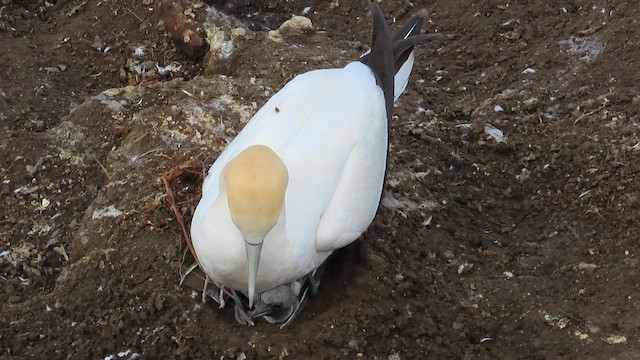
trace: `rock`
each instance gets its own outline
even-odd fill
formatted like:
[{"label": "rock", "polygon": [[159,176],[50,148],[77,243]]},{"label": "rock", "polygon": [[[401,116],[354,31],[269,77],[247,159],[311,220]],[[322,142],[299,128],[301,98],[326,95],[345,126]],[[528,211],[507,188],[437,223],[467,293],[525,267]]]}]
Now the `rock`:
[{"label": "rock", "polygon": [[613,334],[611,334],[604,339],[604,340],[607,344],[614,345],[619,344],[623,344],[627,342],[627,340],[626,336]]},{"label": "rock", "polygon": [[470,263],[467,263],[465,262],[458,267],[457,272],[460,275],[470,272],[474,265]]},{"label": "rock", "polygon": [[290,19],[286,21],[282,24],[278,30],[279,33],[283,35],[297,35],[309,32],[314,31],[313,25],[310,19],[306,17],[302,16],[295,16]]},{"label": "rock", "polygon": [[164,299],[161,297],[156,298],[156,299],[154,303],[156,310],[160,311],[163,310],[164,306]]},{"label": "rock", "polygon": [[591,271],[597,268],[598,267],[596,264],[581,262],[577,266],[579,270],[584,270]]},{"label": "rock", "polygon": [[232,358],[235,357],[238,350],[236,347],[230,347],[226,349],[225,349],[222,357],[228,358]]},{"label": "rock", "polygon": [[523,101],[523,110],[528,111],[532,111],[536,109],[538,105],[539,101],[539,99],[535,97],[531,97]]},{"label": "rock", "polygon": [[273,42],[282,43],[283,41],[283,40],[282,36],[278,30],[270,30],[267,35],[267,39],[273,41]]},{"label": "rock", "polygon": [[240,27],[239,27],[231,30],[231,36],[234,38],[238,38],[245,37],[247,34],[247,29]]},{"label": "rock", "polygon": [[186,16],[181,6],[177,4],[166,2],[159,9],[159,18],[164,22],[166,31],[169,33],[177,48],[187,56],[193,59],[198,60],[202,59],[208,50],[208,44],[198,31],[200,24]]},{"label": "rock", "polygon": [[359,348],[359,345],[357,340],[353,339],[348,342],[347,346],[349,349],[356,350],[356,352]]}]

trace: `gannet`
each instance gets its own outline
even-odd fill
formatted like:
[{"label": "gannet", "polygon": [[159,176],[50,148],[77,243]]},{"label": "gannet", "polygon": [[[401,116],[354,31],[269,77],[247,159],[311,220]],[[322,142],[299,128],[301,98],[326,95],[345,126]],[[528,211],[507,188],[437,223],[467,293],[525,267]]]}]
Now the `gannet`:
[{"label": "gannet", "polygon": [[[297,76],[271,97],[213,163],[203,184],[202,197],[194,214],[191,225],[192,245],[203,271],[214,282],[233,291],[237,320],[242,323],[252,323],[251,319],[259,315],[272,322],[290,321],[300,305],[303,289],[309,283],[315,292],[318,283],[311,276],[333,252],[355,241],[371,225],[379,206],[386,171],[389,129],[394,102],[406,88],[414,61],[413,46],[427,37],[420,34],[423,19],[416,15],[391,37],[380,7],[370,2],[373,23],[371,51],[342,68],[314,70]],[[243,302],[238,293],[248,298],[248,308]]]}]

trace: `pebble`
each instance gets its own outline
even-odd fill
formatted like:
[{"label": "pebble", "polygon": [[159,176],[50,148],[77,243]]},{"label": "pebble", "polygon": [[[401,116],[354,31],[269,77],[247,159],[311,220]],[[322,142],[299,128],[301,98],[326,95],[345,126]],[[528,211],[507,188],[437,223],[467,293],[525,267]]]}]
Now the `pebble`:
[{"label": "pebble", "polygon": [[238,350],[236,347],[230,347],[226,349],[225,349],[223,353],[223,357],[230,358],[231,358],[235,357]]},{"label": "pebble", "polygon": [[539,99],[535,97],[531,97],[523,101],[523,109],[526,110],[535,110],[539,102]]},{"label": "pebble", "polygon": [[231,30],[231,36],[234,38],[239,38],[244,37],[247,35],[247,31],[245,28],[239,27]]},{"label": "pebble", "polygon": [[578,265],[578,269],[581,270],[586,270],[590,271],[596,269],[598,266],[596,264],[581,262]]},{"label": "pebble", "polygon": [[310,19],[306,17],[302,16],[295,16],[290,19],[286,21],[280,26],[278,30],[280,34],[287,35],[296,35],[304,33],[313,31],[314,29],[313,25]]},{"label": "pebble", "polygon": [[627,337],[622,335],[616,335],[612,334],[605,338],[605,342],[610,345],[623,344],[627,342]]},{"label": "pebble", "polygon": [[457,272],[460,275],[467,273],[472,269],[474,265],[469,263],[465,263],[463,264],[462,264],[458,267]]},{"label": "pebble", "polygon": [[358,350],[358,341],[354,339],[353,339],[349,341],[347,345],[348,347],[349,348],[353,350]]},{"label": "pebble", "polygon": [[164,307],[164,299],[160,297],[158,297],[157,299],[156,297],[155,304],[154,302],[155,308],[159,311],[161,311]]},{"label": "pebble", "polygon": [[283,41],[282,36],[278,30],[272,30],[268,32],[267,37],[268,40],[278,43],[282,43]]}]

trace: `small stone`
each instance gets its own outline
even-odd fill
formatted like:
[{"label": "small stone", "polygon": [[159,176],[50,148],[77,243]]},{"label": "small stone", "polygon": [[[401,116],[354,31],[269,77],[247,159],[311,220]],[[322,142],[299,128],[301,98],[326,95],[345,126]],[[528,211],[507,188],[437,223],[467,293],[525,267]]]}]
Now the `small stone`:
[{"label": "small stone", "polygon": [[586,270],[591,271],[597,268],[598,267],[596,264],[580,262],[578,265],[578,269],[581,270]]},{"label": "small stone", "polygon": [[523,109],[526,110],[535,110],[539,102],[538,98],[534,97],[533,97],[523,101]]},{"label": "small stone", "polygon": [[267,39],[273,41],[273,42],[282,43],[283,41],[283,39],[279,31],[277,30],[270,30],[267,35]]},{"label": "small stone", "polygon": [[522,168],[520,174],[518,174],[515,176],[518,181],[523,182],[529,179],[531,172],[526,168]]},{"label": "small stone", "polygon": [[223,353],[223,357],[228,358],[233,358],[237,352],[238,350],[238,349],[234,347],[230,347],[226,349],[225,349]]},{"label": "small stone", "polygon": [[465,263],[463,264],[462,264],[458,267],[457,272],[460,275],[467,273],[472,269],[474,265],[469,263]]},{"label": "small stone", "polygon": [[67,262],[69,261],[69,257],[65,250],[63,245],[61,245],[54,247],[53,250],[56,253],[62,256]]},{"label": "small stone", "polygon": [[244,37],[247,35],[247,31],[245,28],[239,27],[231,30],[231,36],[234,38]]},{"label": "small stone", "polygon": [[296,35],[304,33],[313,31],[314,29],[313,25],[310,19],[306,17],[302,16],[295,16],[290,19],[286,21],[280,26],[278,30],[280,34],[285,35]]},{"label": "small stone", "polygon": [[627,339],[626,336],[610,334],[605,340],[605,342],[611,345],[627,343]]},{"label": "small stone", "polygon": [[358,350],[358,344],[357,340],[353,339],[349,341],[347,345],[348,347],[349,348],[353,350]]},{"label": "small stone", "polygon": [[99,51],[101,51],[105,48],[105,44],[101,38],[97,35],[94,38],[94,40],[91,46],[95,49]]},{"label": "small stone", "polygon": [[161,311],[163,309],[164,305],[164,299],[160,297],[158,297],[157,299],[156,297],[155,304],[154,302],[155,308],[159,311]]},{"label": "small stone", "polygon": [[202,59],[207,52],[209,47],[207,42],[198,32],[198,23],[193,21],[190,14],[194,14],[191,9],[183,10],[182,6],[174,2],[164,2],[158,9],[158,18],[163,21],[165,30],[169,33],[175,44],[178,49],[187,56],[193,59]]},{"label": "small stone", "polygon": [[184,43],[189,43],[191,40],[191,35],[194,32],[189,29],[183,33],[183,37],[182,39]]},{"label": "small stone", "polygon": [[582,331],[578,329],[579,330],[575,330],[574,335],[580,339],[581,340],[587,340],[589,337],[589,335]]}]

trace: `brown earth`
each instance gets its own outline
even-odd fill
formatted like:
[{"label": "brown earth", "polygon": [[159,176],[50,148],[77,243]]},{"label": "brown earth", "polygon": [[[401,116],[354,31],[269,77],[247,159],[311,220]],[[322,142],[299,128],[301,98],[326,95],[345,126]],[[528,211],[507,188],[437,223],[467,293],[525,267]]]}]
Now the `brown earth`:
[{"label": "brown earth", "polygon": [[[234,323],[232,309],[201,303],[197,293],[177,286],[184,252],[179,226],[168,207],[161,175],[190,160],[194,170],[211,163],[257,108],[295,74],[315,68],[342,66],[363,52],[369,39],[369,18],[365,1],[279,1],[209,2],[223,13],[207,10],[208,4],[184,0],[163,7],[158,1],[0,0],[0,191],[4,205],[0,225],[0,359],[266,358],[293,359],[365,358],[370,359],[640,359],[640,183],[640,39],[640,4],[629,0],[493,1],[468,2],[387,0],[380,4],[394,27],[416,12],[428,18],[424,31],[444,35],[420,46],[409,88],[397,105],[393,125],[387,191],[377,219],[362,240],[339,253],[322,279],[320,290],[293,324],[283,329],[263,322],[247,328]],[[269,38],[268,31],[306,8],[317,31]],[[199,191],[200,176],[184,174],[173,185],[187,219]],[[504,141],[493,139],[490,125],[502,131]],[[202,40],[208,37],[212,44],[210,52]]]}]

